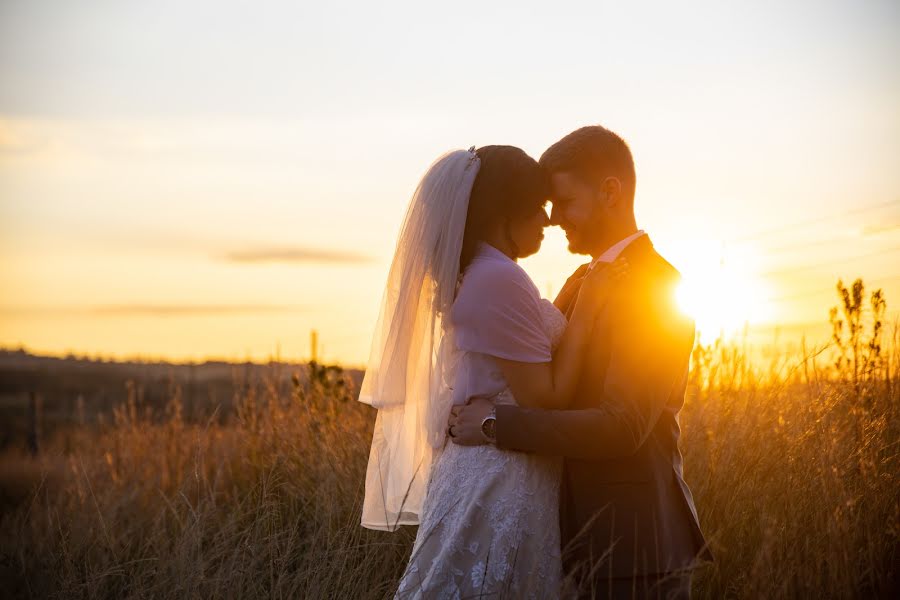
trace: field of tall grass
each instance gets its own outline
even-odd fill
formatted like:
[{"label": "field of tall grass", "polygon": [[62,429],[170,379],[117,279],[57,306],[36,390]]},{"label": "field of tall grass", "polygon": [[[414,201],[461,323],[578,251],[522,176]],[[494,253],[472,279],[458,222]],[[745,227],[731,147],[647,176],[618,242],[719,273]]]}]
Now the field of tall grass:
[{"label": "field of tall grass", "polygon": [[[186,421],[178,388],[160,415],[142,406],[135,395],[92,428],[76,429],[34,459],[13,451],[0,458],[0,572],[7,597],[142,598],[383,598],[390,597],[412,547],[414,528],[392,533],[367,531],[358,525],[374,410],[357,402],[351,381],[338,369],[313,364],[284,387],[279,373],[250,381],[236,381],[233,418]],[[681,418],[686,475],[717,560],[696,573],[695,598],[869,598],[896,594],[900,532],[900,359],[896,328],[886,336],[874,298],[870,309],[860,287],[850,288],[832,317],[835,338],[826,346],[801,346],[791,354],[770,353],[766,361],[750,360],[740,344],[719,343],[695,348],[689,389]]]}]

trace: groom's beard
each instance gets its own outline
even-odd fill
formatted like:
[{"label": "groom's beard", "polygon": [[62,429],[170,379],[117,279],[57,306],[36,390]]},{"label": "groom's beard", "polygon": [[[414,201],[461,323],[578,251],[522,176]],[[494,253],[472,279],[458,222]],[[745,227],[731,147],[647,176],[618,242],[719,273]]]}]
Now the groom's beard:
[{"label": "groom's beard", "polygon": [[568,251],[573,254],[587,255],[591,254],[589,245],[577,231],[573,231],[571,235],[567,230],[566,233],[568,245]]}]

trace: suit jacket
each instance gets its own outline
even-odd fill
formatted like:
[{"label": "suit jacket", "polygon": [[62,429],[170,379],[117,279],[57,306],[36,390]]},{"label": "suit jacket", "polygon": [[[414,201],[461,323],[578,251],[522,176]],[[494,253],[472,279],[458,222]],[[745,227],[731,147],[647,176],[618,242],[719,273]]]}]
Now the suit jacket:
[{"label": "suit jacket", "polygon": [[689,361],[695,334],[694,323],[675,307],[674,291],[681,275],[655,251],[646,234],[632,242],[623,252],[629,263],[629,275],[622,281],[599,314],[586,353],[573,402],[567,410],[542,410],[509,405],[496,405],[496,438],[498,447],[565,457],[560,499],[560,521],[565,569],[570,575],[595,578],[619,577],[675,571],[692,567],[698,558],[711,559],[701,532],[692,495],[682,476],[682,456],[677,445],[680,432],[677,414],[683,404]]}]

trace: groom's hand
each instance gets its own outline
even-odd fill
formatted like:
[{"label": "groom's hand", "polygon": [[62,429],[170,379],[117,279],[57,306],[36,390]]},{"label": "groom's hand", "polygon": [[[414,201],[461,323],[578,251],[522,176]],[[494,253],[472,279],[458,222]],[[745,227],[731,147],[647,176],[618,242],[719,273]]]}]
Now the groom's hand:
[{"label": "groom's hand", "polygon": [[487,398],[473,397],[465,405],[452,407],[449,421],[449,432],[454,443],[466,446],[475,446],[489,443],[482,433],[482,421],[490,414],[493,407],[493,402]]}]

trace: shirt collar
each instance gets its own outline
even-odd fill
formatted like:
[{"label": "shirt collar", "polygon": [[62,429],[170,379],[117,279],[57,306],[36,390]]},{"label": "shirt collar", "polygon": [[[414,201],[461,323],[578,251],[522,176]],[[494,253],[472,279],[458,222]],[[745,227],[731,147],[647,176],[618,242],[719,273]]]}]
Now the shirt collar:
[{"label": "shirt collar", "polygon": [[639,230],[634,233],[621,240],[613,245],[600,255],[595,258],[590,264],[590,270],[598,263],[610,263],[616,260],[624,249],[634,241],[645,234],[644,230]]}]

